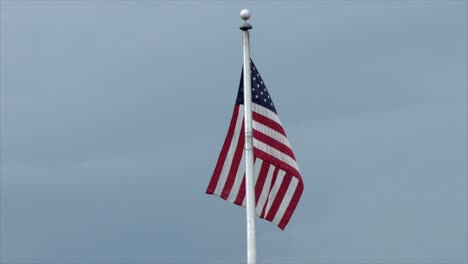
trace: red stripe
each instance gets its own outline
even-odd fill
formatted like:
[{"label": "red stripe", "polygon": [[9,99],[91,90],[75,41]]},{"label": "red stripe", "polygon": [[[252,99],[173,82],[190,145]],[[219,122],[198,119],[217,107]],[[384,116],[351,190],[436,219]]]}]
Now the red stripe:
[{"label": "red stripe", "polygon": [[254,130],[253,133],[254,138],[260,141],[265,143],[265,144],[270,146],[288,155],[295,160],[295,157],[291,149],[287,146],[273,138],[265,134],[264,134],[257,130]]},{"label": "red stripe", "polygon": [[269,198],[269,194],[271,193],[272,187],[273,187],[277,177],[279,170],[278,166],[277,168],[276,166],[272,176],[271,184],[269,189],[268,194],[266,201],[264,205],[264,207],[260,216],[260,218],[265,218],[265,212],[268,204]]},{"label": "red stripe", "polygon": [[233,157],[232,164],[231,162],[229,173],[224,186],[221,194],[220,197],[225,200],[227,199],[232,188],[232,186],[235,180],[237,172],[240,166],[242,168],[246,167],[240,164],[244,148],[245,136],[243,132],[244,130],[244,122],[242,122],[238,143]]},{"label": "red stripe", "polygon": [[[243,176],[243,177],[238,194],[234,202],[234,203],[238,205],[242,205],[243,202],[245,197],[246,192],[245,181],[245,172]],[[266,173],[263,177],[262,174],[264,169],[263,168],[265,165],[265,163],[262,163],[262,168],[261,166],[259,174],[257,177],[256,183],[263,178],[263,183],[265,180]],[[256,199],[256,204],[258,200],[259,193],[257,189],[255,189]],[[255,158],[254,163],[254,165],[260,159]],[[256,173],[255,170],[254,173]]]},{"label": "red stripe", "polygon": [[240,108],[239,105],[235,105],[226,138],[223,145],[214,171],[206,192],[208,194],[213,194],[216,188],[221,172],[224,163],[231,143],[235,128]]},{"label": "red stripe", "polygon": [[239,190],[238,194],[234,202],[236,204],[242,206],[242,204],[244,200],[246,191],[245,182],[245,173],[244,173],[241,184]]},{"label": "red stripe", "polygon": [[254,148],[254,156],[262,159],[265,161],[267,161],[273,165],[280,168],[288,173],[293,175],[299,179],[302,180],[302,179],[298,170],[286,163],[267,153],[263,151],[256,148]]},{"label": "red stripe", "polygon": [[274,218],[285,195],[292,178],[292,174],[285,174],[283,180],[274,200],[266,218],[266,220],[273,221]]},{"label": "red stripe", "polygon": [[262,115],[255,112],[252,112],[252,116],[253,120],[254,120],[282,134],[285,136],[286,136],[286,134],[283,128],[280,124],[273,120],[267,117]]},{"label": "red stripe", "polygon": [[258,201],[259,198],[264,187],[264,185],[268,172],[270,165],[268,162],[263,161],[262,165],[259,172],[255,186],[255,205],[257,205]]},{"label": "red stripe", "polygon": [[282,219],[278,225],[280,229],[284,230],[290,219],[297,205],[302,194],[304,188],[302,180],[300,180],[297,187],[295,192],[284,214]]}]

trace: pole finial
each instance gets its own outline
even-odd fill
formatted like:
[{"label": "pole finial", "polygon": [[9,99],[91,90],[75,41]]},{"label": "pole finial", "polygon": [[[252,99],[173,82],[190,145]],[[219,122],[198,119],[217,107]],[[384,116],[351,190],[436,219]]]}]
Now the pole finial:
[{"label": "pole finial", "polygon": [[252,29],[252,27],[247,21],[251,16],[251,12],[247,9],[242,9],[240,13],[240,17],[244,20],[244,24],[240,26],[240,29],[243,31],[247,31],[251,29]]},{"label": "pole finial", "polygon": [[251,12],[247,9],[242,9],[240,13],[240,17],[244,20],[247,21],[251,16]]}]

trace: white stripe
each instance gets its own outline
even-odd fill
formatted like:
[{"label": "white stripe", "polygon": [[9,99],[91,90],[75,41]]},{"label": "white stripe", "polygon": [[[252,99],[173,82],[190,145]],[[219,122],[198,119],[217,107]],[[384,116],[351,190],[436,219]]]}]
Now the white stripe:
[{"label": "white stripe", "polygon": [[260,172],[263,161],[263,160],[256,158],[255,157],[254,166],[254,187],[256,183]]},{"label": "white stripe", "polygon": [[251,106],[252,111],[262,115],[272,120],[281,125],[281,122],[277,114],[267,108],[264,107],[255,103],[252,103]]},{"label": "white stripe", "polygon": [[245,170],[245,152],[243,151],[239,166],[236,174],[236,178],[235,179],[228,198],[228,201],[233,202],[234,202],[236,198],[239,191],[242,180],[244,176]]},{"label": "white stripe", "polygon": [[289,142],[287,138],[282,134],[269,127],[262,124],[253,120],[253,126],[254,130],[256,130],[270,137],[283,144],[287,146],[291,149],[290,143]]},{"label": "white stripe", "polygon": [[279,170],[279,172],[277,176],[274,184],[268,197],[268,201],[264,216],[266,218],[273,202],[276,197],[278,191],[281,186],[284,176],[286,172],[282,170]]},{"label": "white stripe", "polygon": [[254,140],[253,145],[254,143],[254,147],[273,156],[274,157],[282,161],[299,171],[298,165],[294,159],[288,155],[258,140]]},{"label": "white stripe", "polygon": [[292,177],[292,179],[290,183],[283,199],[275,216],[273,220],[273,222],[277,224],[278,226],[281,221],[286,210],[290,203],[296,189],[299,181],[296,177]]},{"label": "white stripe", "polygon": [[271,185],[272,176],[275,169],[276,168],[272,165],[270,165],[268,170],[267,175],[265,180],[264,185],[262,188],[261,194],[258,201],[256,208],[256,213],[259,217],[265,205],[268,195]]},{"label": "white stripe", "polygon": [[214,193],[219,196],[220,196],[224,187],[232,162],[235,151],[236,150],[239,139],[240,136],[243,131],[241,131],[244,114],[244,110],[243,107],[239,107],[239,110],[233,135],[229,149],[219,177],[216,188]]}]

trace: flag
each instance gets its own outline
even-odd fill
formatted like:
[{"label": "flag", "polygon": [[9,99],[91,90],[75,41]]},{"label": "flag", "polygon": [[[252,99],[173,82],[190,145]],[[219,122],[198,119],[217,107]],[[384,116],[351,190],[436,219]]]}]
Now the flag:
[{"label": "flag", "polygon": [[[295,158],[271,97],[254,63],[251,61],[252,107],[254,157],[255,207],[256,214],[260,217],[274,223],[282,230],[286,227],[298,203],[303,191],[303,182]],[[244,145],[245,141],[244,128],[244,99],[243,74],[241,74],[241,80],[233,113],[227,135],[214,171],[206,192],[220,197],[225,200],[238,205],[245,206],[246,202],[245,173],[245,156]]]}]

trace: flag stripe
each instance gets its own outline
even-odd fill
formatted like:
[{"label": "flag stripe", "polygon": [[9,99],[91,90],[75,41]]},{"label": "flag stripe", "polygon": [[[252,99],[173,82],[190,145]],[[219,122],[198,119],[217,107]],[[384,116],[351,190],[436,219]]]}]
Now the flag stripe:
[{"label": "flag stripe", "polygon": [[239,140],[243,137],[241,131],[241,130],[243,123],[243,109],[239,107],[239,112],[238,117],[236,123],[235,129],[227,155],[221,171],[215,191],[215,195],[216,193],[219,197],[220,196],[223,189],[231,167],[232,163],[238,144]]},{"label": "flag stripe", "polygon": [[253,121],[253,126],[254,132],[257,131],[269,136],[273,138],[277,141],[285,145],[290,148],[291,148],[290,144],[286,137],[283,134],[279,133],[273,129],[272,129],[265,125],[254,120]]},{"label": "flag stripe", "polygon": [[[234,108],[228,131],[227,136],[224,143],[218,160],[214,171],[210,182],[206,192],[210,194],[213,194],[217,185],[219,177],[220,177],[221,171],[225,162],[226,157],[235,131],[236,129],[236,125],[238,121],[239,114],[239,110],[240,106],[236,105]],[[243,114],[241,118],[242,120],[243,116]]]},{"label": "flag stripe", "polygon": [[261,192],[256,206],[256,212],[260,217],[265,206],[268,195],[271,188],[271,185],[273,174],[276,168],[266,162],[264,162],[264,164],[268,164],[268,168],[266,177],[264,182],[262,186]]},{"label": "flag stripe", "polygon": [[244,196],[241,206],[246,207],[246,198],[244,193]]},{"label": "flag stripe", "polygon": [[[235,203],[239,194],[241,190],[245,190],[245,186],[246,185],[242,186],[242,183],[245,179],[245,168],[244,165],[241,169],[239,166],[238,175],[237,173],[235,183],[233,186],[229,195],[228,201]],[[254,183],[256,180],[257,176],[256,172],[260,170],[260,168],[262,165],[262,160],[258,159],[254,159]],[[243,164],[242,162],[245,162],[245,159],[240,162]],[[244,154],[243,157],[245,156]]]},{"label": "flag stripe", "polygon": [[256,197],[255,204],[257,205],[262,191],[264,188],[265,181],[269,170],[270,164],[267,162],[263,162],[263,160],[259,159],[257,159],[262,161],[262,165],[260,169],[258,177],[255,184],[255,193]]},{"label": "flag stripe", "polygon": [[244,165],[245,159],[245,153],[246,152],[242,151],[242,156],[240,161],[240,165],[237,170],[236,175],[234,179],[234,182],[231,189],[227,200],[231,202],[234,202],[237,196],[242,180],[245,175],[245,166],[242,166],[243,163]]},{"label": "flag stripe", "polygon": [[[229,192],[230,192],[236,176],[239,167],[243,167],[240,162],[241,158],[243,155],[244,141],[245,137],[240,135],[237,145],[229,170],[229,173],[225,182],[223,190],[220,197],[226,200],[228,198]],[[242,131],[244,131],[244,123],[242,123],[241,130]]]},{"label": "flag stripe", "polygon": [[287,186],[287,190],[275,215],[273,222],[278,225],[282,219],[287,208],[291,201],[298,184],[298,179],[292,176],[290,184]]},{"label": "flag stripe", "polygon": [[300,174],[298,170],[290,165],[265,152],[257,148],[254,148],[254,155],[264,160],[265,161],[267,161],[284,170],[287,171],[295,176],[300,178]]},{"label": "flag stripe", "polygon": [[270,191],[268,198],[268,200],[265,212],[264,213],[264,218],[267,218],[272,208],[273,202],[274,202],[280,188],[285,175],[285,171],[281,170],[278,170],[278,173],[273,185]]},{"label": "flag stripe", "polygon": [[279,171],[279,168],[277,167],[271,166],[275,169],[273,171],[271,180],[267,190],[268,190],[266,194],[266,199],[261,212],[260,217],[263,218],[264,218],[266,213],[265,212],[267,209],[268,201],[269,197],[269,193],[270,194],[274,184],[276,181],[277,176]]},{"label": "flag stripe", "polygon": [[262,142],[257,140],[254,140],[253,145],[254,143],[254,147],[264,152],[286,164],[298,170],[298,166],[296,162],[293,158],[274,148],[273,147]]},{"label": "flag stripe", "polygon": [[299,181],[296,189],[290,203],[289,204],[278,226],[280,229],[284,230],[284,229],[288,223],[298,203],[303,191],[304,186],[302,181]]},{"label": "flag stripe", "polygon": [[246,189],[245,184],[245,173],[242,178],[241,185],[239,189],[239,191],[235,200],[234,203],[241,206],[244,205],[244,201]]},{"label": "flag stripe", "polygon": [[284,197],[291,180],[292,176],[293,175],[286,174],[286,176],[285,174],[274,199],[266,219],[272,222]]},{"label": "flag stripe", "polygon": [[268,146],[274,146],[274,148],[283,153],[286,154],[293,159],[295,159],[294,155],[292,151],[289,147],[262,133],[258,131],[253,131],[254,140],[258,140]]},{"label": "flag stripe", "polygon": [[253,103],[251,106],[252,112],[258,114],[259,114],[272,120],[277,123],[277,124],[282,125],[282,124],[277,114],[270,110],[258,104]]},{"label": "flag stripe", "polygon": [[282,126],[278,123],[260,114],[253,112],[252,115],[252,119],[257,122],[262,124],[272,129],[285,136],[286,136],[286,134]]}]

